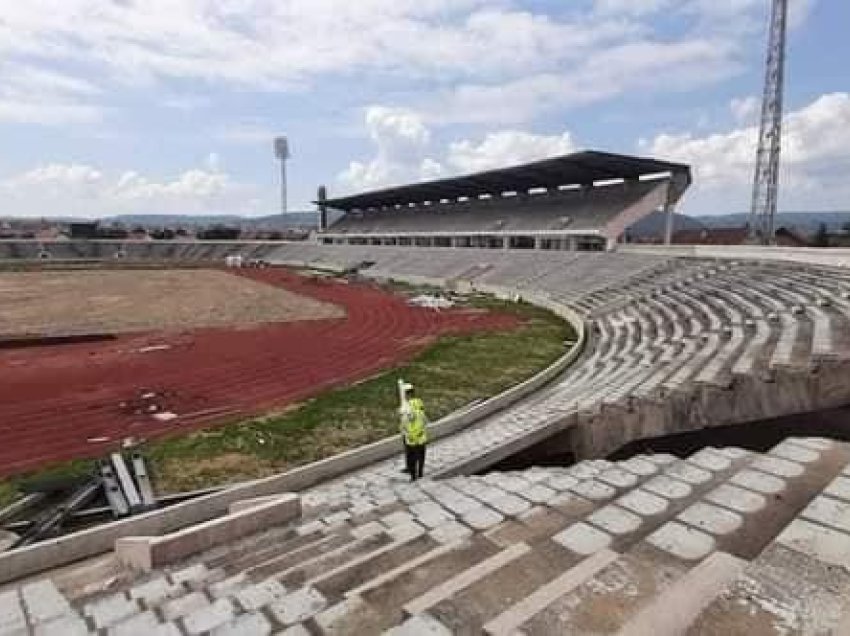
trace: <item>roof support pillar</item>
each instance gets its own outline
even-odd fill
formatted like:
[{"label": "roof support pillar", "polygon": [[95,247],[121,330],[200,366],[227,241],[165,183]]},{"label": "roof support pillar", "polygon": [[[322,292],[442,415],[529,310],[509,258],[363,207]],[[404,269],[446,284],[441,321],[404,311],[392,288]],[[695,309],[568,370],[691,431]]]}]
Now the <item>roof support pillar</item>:
[{"label": "roof support pillar", "polygon": [[676,202],[673,193],[673,188],[668,186],[668,195],[664,210],[666,215],[665,224],[665,235],[664,244],[668,246],[672,244],[672,240],[674,227]]}]

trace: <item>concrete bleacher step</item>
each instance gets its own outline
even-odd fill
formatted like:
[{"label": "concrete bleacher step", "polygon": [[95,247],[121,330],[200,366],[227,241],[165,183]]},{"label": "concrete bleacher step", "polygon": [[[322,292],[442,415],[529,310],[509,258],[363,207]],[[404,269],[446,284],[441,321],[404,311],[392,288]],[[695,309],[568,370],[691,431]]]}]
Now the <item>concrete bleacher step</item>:
[{"label": "concrete bleacher step", "polygon": [[392,501],[386,489],[358,478],[336,493],[331,511],[313,508],[316,518],[273,529],[212,550],[174,568],[122,582],[120,588],[71,602],[48,581],[0,595],[0,635],[34,620],[54,624],[55,633],[154,634],[452,634],[595,634],[736,634],[729,625],[771,625],[790,616],[799,624],[833,627],[848,613],[850,535],[850,446],[819,439],[791,439],[762,454],[733,449],[704,449],[683,460],[665,455],[638,456],[622,462],[588,461],[564,468],[540,468],[401,485],[390,491],[404,498],[356,516],[350,510],[365,506],[367,492]]}]

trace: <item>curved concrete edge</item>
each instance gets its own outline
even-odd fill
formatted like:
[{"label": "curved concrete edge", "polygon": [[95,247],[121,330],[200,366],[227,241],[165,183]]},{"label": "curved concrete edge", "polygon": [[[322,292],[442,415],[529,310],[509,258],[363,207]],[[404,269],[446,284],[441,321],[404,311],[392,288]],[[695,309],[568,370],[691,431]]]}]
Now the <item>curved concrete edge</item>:
[{"label": "curved concrete edge", "polygon": [[841,267],[850,267],[850,249],[842,248],[802,248],[780,247],[743,246],[674,245],[670,246],[646,245],[620,245],[617,251],[621,253],[681,257],[753,260],[773,260]]},{"label": "curved concrete edge", "polygon": [[[237,501],[303,490],[391,457],[402,451],[398,439],[393,437],[270,477],[237,485],[218,492],[166,508],[50,540],[0,555],[0,584],[42,571],[51,569],[113,550],[117,540],[123,537],[143,535],[158,536],[214,519],[228,513],[229,507]],[[577,332],[577,343],[565,354],[545,369],[521,383],[479,404],[462,409],[434,423],[431,429],[431,437],[436,440],[450,435],[512,405],[542,388],[568,368],[582,353],[586,343],[588,331],[582,318],[568,308],[540,294],[519,295],[525,300],[551,310],[572,323]],[[503,297],[515,297],[519,294],[500,288]]]}]

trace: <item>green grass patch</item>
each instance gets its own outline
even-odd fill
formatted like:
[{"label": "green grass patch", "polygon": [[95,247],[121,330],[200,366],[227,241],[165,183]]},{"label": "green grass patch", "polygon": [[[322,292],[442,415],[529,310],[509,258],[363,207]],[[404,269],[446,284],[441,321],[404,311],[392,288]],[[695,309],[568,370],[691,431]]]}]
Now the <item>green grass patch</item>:
[{"label": "green grass patch", "polygon": [[[425,403],[430,419],[436,420],[474,401],[487,399],[530,377],[553,362],[565,352],[564,342],[576,339],[572,326],[548,311],[523,303],[506,302],[478,296],[465,305],[513,314],[521,319],[521,325],[511,330],[443,337],[416,357],[408,364],[350,386],[330,391],[283,412],[147,444],[142,450],[149,459],[158,492],[184,491],[263,477],[315,461],[382,439],[397,432],[397,378],[402,377],[414,384]],[[0,501],[13,498],[21,487],[33,481],[33,477],[0,484]],[[49,473],[70,476],[80,473],[86,463],[74,462]]]}]

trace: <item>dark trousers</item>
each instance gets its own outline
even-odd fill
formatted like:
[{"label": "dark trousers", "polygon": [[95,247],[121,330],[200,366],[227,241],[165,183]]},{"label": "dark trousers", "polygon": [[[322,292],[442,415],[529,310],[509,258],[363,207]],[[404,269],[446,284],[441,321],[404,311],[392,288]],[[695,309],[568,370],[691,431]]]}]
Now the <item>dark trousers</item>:
[{"label": "dark trousers", "polygon": [[426,445],[421,445],[415,446],[405,445],[405,462],[412,481],[423,477],[424,467],[426,452]]}]

